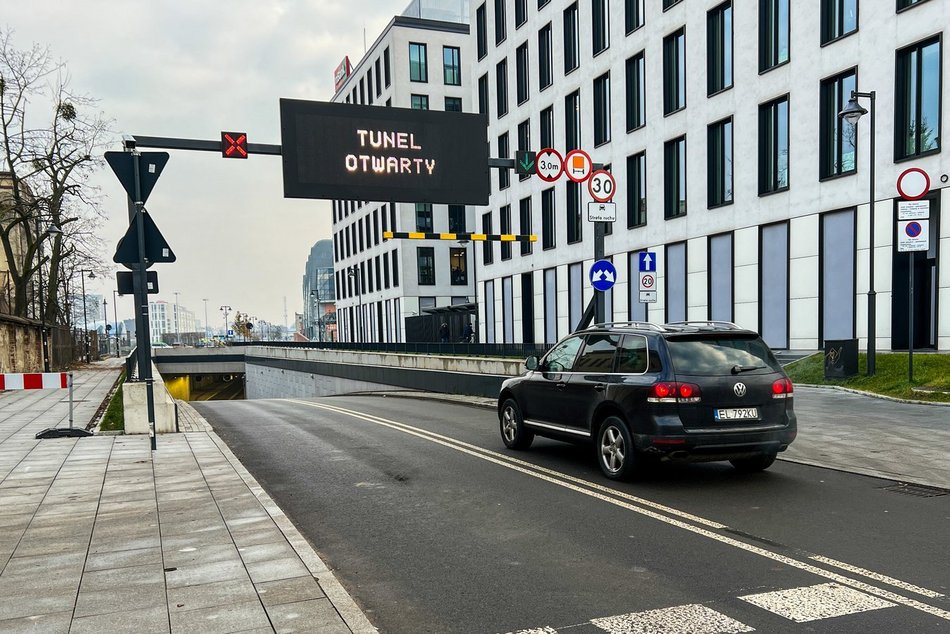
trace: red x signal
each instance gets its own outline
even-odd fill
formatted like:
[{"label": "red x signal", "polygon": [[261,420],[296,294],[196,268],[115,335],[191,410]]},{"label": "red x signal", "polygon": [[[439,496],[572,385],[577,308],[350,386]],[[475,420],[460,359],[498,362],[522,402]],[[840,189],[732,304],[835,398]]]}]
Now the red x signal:
[{"label": "red x signal", "polygon": [[247,141],[247,137],[246,133],[227,132],[221,132],[221,140],[222,156],[225,158],[233,158],[246,159],[248,156]]}]

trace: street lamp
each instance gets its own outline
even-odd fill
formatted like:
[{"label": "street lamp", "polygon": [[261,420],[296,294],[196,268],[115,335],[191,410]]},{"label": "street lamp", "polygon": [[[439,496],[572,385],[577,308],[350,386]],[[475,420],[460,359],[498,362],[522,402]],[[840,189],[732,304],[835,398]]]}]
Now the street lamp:
[{"label": "street lamp", "polygon": [[869,275],[868,279],[869,289],[867,294],[868,308],[867,376],[874,376],[876,369],[876,296],[874,281],[875,277],[875,216],[874,212],[875,194],[875,105],[876,91],[865,92],[851,91],[851,97],[846,106],[838,115],[842,119],[855,126],[863,115],[869,112],[858,103],[858,98],[868,98],[870,102],[869,195]]},{"label": "street lamp", "polygon": [[[471,240],[472,262],[473,302],[475,305],[473,329],[476,341],[478,337],[478,313],[479,315],[477,296],[478,291],[477,282],[477,253],[476,246],[477,242]],[[458,243],[463,246],[467,246],[470,242],[467,240],[459,240]]]},{"label": "street lamp", "polygon": [[319,291],[319,278],[317,278],[317,288],[311,289],[310,293],[311,297],[316,299],[316,323],[318,339],[318,342],[322,343],[322,324],[323,324],[320,298]]},{"label": "street lamp", "polygon": [[116,357],[118,358],[120,355],[120,351],[119,332],[117,314],[117,289],[112,291],[114,299],[113,303],[114,315],[114,331],[116,346]]},{"label": "street lamp", "polygon": [[227,342],[228,332],[228,315],[232,307],[227,305],[222,305],[219,310],[223,313],[224,319],[224,328],[223,337],[225,342]]},{"label": "street lamp", "polygon": [[90,279],[95,279],[95,273],[86,269],[80,269],[83,301],[84,333],[83,331],[84,354],[85,362],[90,363],[89,339],[88,334],[87,309],[87,300],[84,282],[85,282],[85,273],[89,274]]},{"label": "street lamp", "polygon": [[[39,278],[40,310],[41,332],[41,340],[44,372],[50,372],[49,345],[49,340],[48,329],[46,321],[45,300],[45,293],[43,279],[43,260],[42,257],[38,268]],[[46,238],[57,235],[62,235],[62,231],[57,225],[51,225],[40,237],[40,244]]]},{"label": "street lamp", "polygon": [[181,346],[180,332],[179,325],[180,321],[179,304],[178,300],[180,292],[176,291],[173,293],[175,297],[175,322],[176,342],[176,346],[179,347]]},{"label": "street lamp", "polygon": [[[106,339],[106,345],[105,349],[107,355],[108,354],[110,345],[109,347],[110,331],[111,329],[108,324],[107,300],[104,296],[102,304],[103,308],[103,315],[104,331]],[[100,351],[102,349],[100,345]]]},{"label": "street lamp", "polygon": [[209,327],[208,318],[207,305],[208,299],[206,298],[201,299],[204,303],[204,313],[205,319],[204,323],[205,337],[205,344],[207,345],[210,341]]},{"label": "street lamp", "polygon": [[350,266],[346,274],[354,280],[358,294],[358,303],[357,324],[360,343],[364,341],[363,330],[362,300],[361,295],[362,290],[361,279],[361,269],[359,264],[355,264]]}]

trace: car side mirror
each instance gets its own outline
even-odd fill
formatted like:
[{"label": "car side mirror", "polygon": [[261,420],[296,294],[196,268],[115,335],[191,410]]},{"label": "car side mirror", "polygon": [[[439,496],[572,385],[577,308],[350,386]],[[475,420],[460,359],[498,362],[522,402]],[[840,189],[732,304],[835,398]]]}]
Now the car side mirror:
[{"label": "car side mirror", "polygon": [[539,365],[538,360],[536,356],[529,356],[525,361],[525,367],[530,371],[538,370],[537,369]]}]

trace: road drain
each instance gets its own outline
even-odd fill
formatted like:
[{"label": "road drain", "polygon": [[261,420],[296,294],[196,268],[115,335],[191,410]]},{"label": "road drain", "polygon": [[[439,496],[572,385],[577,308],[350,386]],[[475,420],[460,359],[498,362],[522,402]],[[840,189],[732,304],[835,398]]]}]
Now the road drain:
[{"label": "road drain", "polygon": [[940,488],[914,484],[898,483],[899,484],[883,487],[883,490],[908,495],[927,498],[947,495],[950,491]]}]

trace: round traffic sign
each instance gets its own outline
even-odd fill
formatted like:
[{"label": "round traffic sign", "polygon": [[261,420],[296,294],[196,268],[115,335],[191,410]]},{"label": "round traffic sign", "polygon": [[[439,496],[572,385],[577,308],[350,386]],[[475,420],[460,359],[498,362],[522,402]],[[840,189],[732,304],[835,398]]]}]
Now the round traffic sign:
[{"label": "round traffic sign", "polygon": [[595,201],[604,203],[611,200],[616,190],[616,180],[610,172],[601,169],[592,173],[588,181],[588,191]]},{"label": "round traffic sign", "polygon": [[906,200],[917,200],[925,196],[929,192],[931,183],[928,173],[919,167],[912,167],[903,171],[899,176],[897,180],[897,189],[901,197]]},{"label": "round traffic sign", "polygon": [[564,159],[564,171],[570,180],[579,183],[583,182],[589,178],[591,174],[593,164],[589,155],[584,150],[576,149],[568,153]]},{"label": "round traffic sign", "polygon": [[558,180],[563,172],[564,166],[564,162],[562,156],[557,150],[550,148],[546,148],[539,151],[536,156],[536,173],[543,181],[552,182]]},{"label": "round traffic sign", "polygon": [[652,290],[655,283],[655,276],[651,273],[642,273],[640,281],[641,290]]},{"label": "round traffic sign", "polygon": [[594,289],[601,292],[610,290],[617,280],[617,271],[613,264],[608,260],[599,260],[594,262],[589,271],[589,279]]},{"label": "round traffic sign", "polygon": [[916,237],[920,235],[922,230],[922,225],[918,222],[914,221],[908,223],[905,227],[905,233],[910,237]]}]

